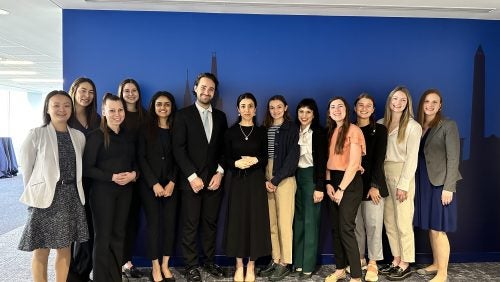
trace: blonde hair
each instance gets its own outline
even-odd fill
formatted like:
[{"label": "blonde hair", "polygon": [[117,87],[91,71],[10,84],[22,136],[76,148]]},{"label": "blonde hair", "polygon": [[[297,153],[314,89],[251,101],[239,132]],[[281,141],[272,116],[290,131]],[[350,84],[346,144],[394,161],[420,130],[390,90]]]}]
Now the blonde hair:
[{"label": "blonde hair", "polygon": [[399,127],[398,131],[397,142],[399,143],[403,142],[406,131],[407,126],[409,122],[410,118],[414,118],[414,116],[411,96],[408,88],[404,86],[396,86],[389,94],[386,103],[385,107],[384,120],[384,124],[388,129],[392,121],[392,112],[390,108],[390,104],[393,96],[397,91],[403,92],[406,96],[407,100],[407,104],[403,112],[399,121]]}]

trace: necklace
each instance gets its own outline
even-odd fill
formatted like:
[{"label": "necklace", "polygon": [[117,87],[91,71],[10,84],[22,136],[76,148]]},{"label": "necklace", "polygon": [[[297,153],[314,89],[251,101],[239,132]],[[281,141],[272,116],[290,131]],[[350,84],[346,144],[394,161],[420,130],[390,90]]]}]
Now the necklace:
[{"label": "necklace", "polygon": [[239,125],[240,129],[241,132],[245,138],[245,140],[248,140],[249,137],[252,133],[254,128],[253,124],[250,131],[248,134],[245,134],[245,133],[242,128],[241,124]]}]

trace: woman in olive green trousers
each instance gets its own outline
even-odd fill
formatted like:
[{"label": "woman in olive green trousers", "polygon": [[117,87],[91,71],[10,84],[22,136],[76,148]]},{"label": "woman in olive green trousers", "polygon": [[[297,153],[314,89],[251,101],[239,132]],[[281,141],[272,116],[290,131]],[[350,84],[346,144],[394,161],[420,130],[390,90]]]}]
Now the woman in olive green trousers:
[{"label": "woman in olive green trousers", "polygon": [[297,188],[295,199],[294,234],[293,239],[293,257],[295,269],[292,275],[296,276],[300,279],[306,279],[311,277],[316,265],[317,251],[318,247],[320,211],[320,203],[323,198],[327,151],[327,140],[325,131],[319,124],[319,115],[316,102],[313,99],[305,98],[297,105],[296,122],[300,129],[299,135],[300,155],[297,172],[296,171]]}]

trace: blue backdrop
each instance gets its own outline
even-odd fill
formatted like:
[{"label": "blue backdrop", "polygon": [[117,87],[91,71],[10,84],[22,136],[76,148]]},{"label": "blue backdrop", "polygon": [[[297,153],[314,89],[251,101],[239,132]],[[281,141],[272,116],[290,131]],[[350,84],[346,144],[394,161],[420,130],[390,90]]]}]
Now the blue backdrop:
[{"label": "blue backdrop", "polygon": [[[91,78],[96,82],[99,99],[105,91],[116,93],[119,82],[130,76],[140,83],[145,105],[157,90],[168,90],[176,96],[178,106],[183,107],[187,84],[190,92],[195,76],[199,73],[216,69],[220,84],[219,93],[223,109],[232,123],[236,116],[235,97],[244,92],[252,92],[257,96],[259,117],[263,117],[266,101],[271,95],[282,94],[287,98],[293,113],[298,102],[305,97],[314,97],[320,105],[323,119],[329,97],[341,95],[351,101],[364,90],[377,98],[377,117],[382,115],[387,94],[398,84],[404,84],[411,90],[415,107],[422,92],[428,88],[439,88],[444,95],[444,113],[457,121],[463,142],[462,169],[464,180],[459,184],[458,197],[460,207],[458,232],[450,235],[453,261],[500,260],[500,206],[493,202],[500,198],[499,182],[500,168],[500,142],[497,137],[485,138],[492,135],[500,136],[500,112],[495,107],[500,101],[500,22],[472,20],[350,17],[299,16],[180,13],[152,12],[63,10],[63,48],[64,88],[68,89],[72,81],[81,75]],[[485,103],[478,113],[485,115],[485,124],[471,124],[474,55],[480,44],[486,56],[486,88]],[[484,126],[484,150],[475,157],[469,156],[471,126]],[[417,232],[417,260],[428,261],[430,250],[426,233]],[[322,254],[331,253],[328,225],[323,225]],[[143,253],[139,246],[138,255]]]}]

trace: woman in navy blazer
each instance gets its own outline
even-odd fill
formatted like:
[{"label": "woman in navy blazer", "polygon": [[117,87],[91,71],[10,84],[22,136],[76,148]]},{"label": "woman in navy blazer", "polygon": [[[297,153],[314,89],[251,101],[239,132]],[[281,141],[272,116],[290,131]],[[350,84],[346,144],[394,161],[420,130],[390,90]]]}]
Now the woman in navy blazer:
[{"label": "woman in navy blazer", "polygon": [[47,266],[50,249],[56,249],[57,253],[55,263],[56,281],[66,281],[69,268],[70,254],[70,244],[74,242],[84,242],[89,238],[84,207],[85,199],[82,183],[82,156],[85,144],[85,138],[82,132],[68,127],[68,122],[73,114],[71,98],[65,91],[52,91],[46,97],[43,111],[44,125],[31,130],[22,145],[20,161],[25,188],[21,197],[21,202],[29,206],[28,211],[28,218],[18,248],[24,251],[33,251],[32,264],[33,281],[47,281]]},{"label": "woman in navy blazer", "polygon": [[428,231],[433,253],[433,262],[430,266],[417,270],[420,275],[437,274],[431,281],[447,281],[447,269],[450,251],[450,245],[446,232],[452,232],[456,230],[457,224],[456,182],[462,178],[459,171],[460,140],[456,123],[452,120],[442,117],[442,97],[438,89],[428,89],[421,97],[418,109],[418,120],[422,127],[424,133],[421,140],[416,181],[415,210],[414,225]]},{"label": "woman in navy blazer", "polygon": [[168,282],[175,280],[168,266],[170,256],[173,254],[176,228],[177,192],[175,188],[177,180],[177,166],[173,157],[172,146],[172,134],[171,130],[176,109],[175,99],[171,93],[164,91],[159,91],[152,97],[149,107],[149,120],[138,136],[138,161],[141,171],[139,192],[141,196],[142,203],[146,218],[148,234],[148,255],[152,261],[152,275],[153,281],[162,281],[164,276]]},{"label": "woman in navy blazer", "polygon": [[268,143],[268,162],[266,170],[266,187],[268,195],[271,235],[272,249],[272,260],[266,267],[260,271],[260,276],[267,277],[272,281],[277,281],[281,280],[288,275],[290,271],[287,265],[292,263],[293,235],[292,229],[295,206],[295,201],[296,183],[295,174],[299,160],[300,150],[298,143],[299,137],[299,128],[291,119],[288,109],[288,105],[285,98],[281,95],[274,95],[268,101],[264,125],[267,129]]}]

